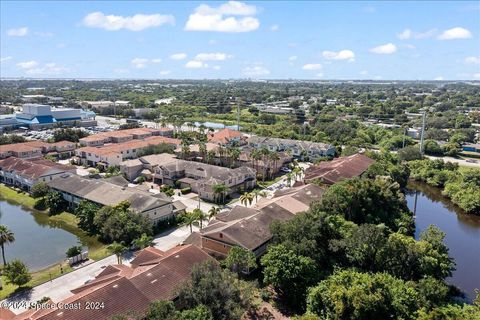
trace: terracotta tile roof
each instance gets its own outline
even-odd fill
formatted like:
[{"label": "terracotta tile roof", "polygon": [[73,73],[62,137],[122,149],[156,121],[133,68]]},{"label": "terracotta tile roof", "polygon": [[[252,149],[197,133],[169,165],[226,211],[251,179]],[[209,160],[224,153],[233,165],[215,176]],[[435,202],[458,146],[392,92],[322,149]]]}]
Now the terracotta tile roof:
[{"label": "terracotta tile roof", "polygon": [[321,162],[320,164],[312,166],[306,169],[304,179],[307,183],[316,179],[320,179],[329,184],[333,184],[341,180],[359,176],[366,171],[371,164],[374,163],[374,160],[362,154],[355,154],[350,156],[342,157],[326,162]]},{"label": "terracotta tile roof", "polygon": [[150,264],[154,261],[156,261],[160,258],[164,257],[166,253],[162,251],[153,247],[147,247],[139,252],[136,256],[130,263],[134,268],[138,267],[138,266]]},{"label": "terracotta tile roof", "polygon": [[[178,285],[188,280],[193,266],[197,264],[212,258],[205,252],[197,247],[188,245],[175,248],[167,255],[159,260],[156,264],[146,267],[131,268],[117,265],[108,267],[103,271],[92,285],[88,284],[82,287],[82,290],[74,290],[74,295],[62,301],[63,304],[80,305],[80,309],[69,310],[65,309],[48,309],[35,312],[27,311],[15,317],[14,320],[48,320],[52,319],[79,320],[93,320],[108,319],[114,316],[131,311],[143,312],[147,309],[150,302],[157,300],[171,300],[175,298],[175,290]],[[85,310],[85,302],[103,302],[103,308]],[[129,269],[134,271],[127,275],[117,275],[115,269],[122,271]]]},{"label": "terracotta tile roof", "polygon": [[43,176],[51,174],[58,174],[64,172],[69,172],[74,173],[76,168],[72,166],[59,164],[54,162],[42,159],[23,159],[14,157],[10,157],[5,159],[0,160],[0,170],[6,172],[14,172],[18,175],[30,180],[35,180]]},{"label": "terracotta tile roof", "polygon": [[244,136],[241,132],[227,128],[225,128],[208,136],[208,140],[209,142],[222,143],[227,143],[232,139],[237,138],[241,138]]}]

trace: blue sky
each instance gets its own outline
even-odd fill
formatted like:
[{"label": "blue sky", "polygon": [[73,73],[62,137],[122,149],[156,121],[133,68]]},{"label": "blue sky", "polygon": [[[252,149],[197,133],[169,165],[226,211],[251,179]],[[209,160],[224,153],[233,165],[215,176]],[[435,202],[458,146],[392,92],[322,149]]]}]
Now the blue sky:
[{"label": "blue sky", "polygon": [[298,1],[229,2],[147,1],[0,1],[0,73],[1,77],[70,78],[104,78],[193,79],[216,78],[307,79],[383,79],[430,80],[480,79],[480,5],[478,1],[371,2],[349,1],[328,2]]}]

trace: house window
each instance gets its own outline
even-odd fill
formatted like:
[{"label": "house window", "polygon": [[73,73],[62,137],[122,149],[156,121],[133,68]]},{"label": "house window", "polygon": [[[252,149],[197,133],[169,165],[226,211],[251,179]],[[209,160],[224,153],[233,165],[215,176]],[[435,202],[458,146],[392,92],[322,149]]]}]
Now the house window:
[{"label": "house window", "polygon": [[221,232],[219,235],[220,238],[223,238],[223,234]]}]

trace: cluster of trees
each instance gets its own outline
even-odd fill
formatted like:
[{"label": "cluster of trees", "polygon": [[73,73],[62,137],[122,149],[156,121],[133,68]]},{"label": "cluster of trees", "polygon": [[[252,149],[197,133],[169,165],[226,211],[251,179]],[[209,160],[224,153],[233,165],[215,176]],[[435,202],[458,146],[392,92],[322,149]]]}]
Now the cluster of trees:
[{"label": "cluster of trees", "polygon": [[68,128],[62,128],[60,129],[56,129],[53,134],[53,139],[55,142],[64,141],[64,140],[74,142],[78,142],[79,140],[80,139],[85,137],[89,135],[88,132],[82,129]]},{"label": "cluster of trees", "polygon": [[442,161],[444,160],[432,160],[427,159],[408,162],[411,172],[411,177],[416,180],[425,182],[430,185],[444,189],[442,193],[451,199],[450,200],[468,213],[480,214],[480,170],[472,168],[459,168],[458,164]]},{"label": "cluster of trees", "polygon": [[308,311],[304,319],[418,319],[434,319],[434,315],[444,312],[457,312],[452,317],[480,312],[477,307],[456,305],[454,301],[457,291],[446,284],[444,279],[450,276],[455,268],[455,264],[443,242],[445,234],[432,225],[424,231],[418,241],[413,238],[413,220],[397,182],[385,177],[373,179],[366,177],[346,180],[329,188],[320,203],[314,204],[309,211],[285,222],[274,222],[271,226],[274,241],[261,260],[264,283],[273,287],[287,305],[298,312]]},{"label": "cluster of trees", "polygon": [[3,145],[17,143],[24,142],[27,140],[22,136],[21,136],[13,134],[4,134],[0,135],[0,145]]},{"label": "cluster of trees", "polygon": [[148,218],[138,214],[133,213],[130,209],[130,203],[124,201],[114,206],[105,206],[100,208],[99,206],[86,200],[82,200],[74,209],[74,213],[78,219],[78,227],[90,234],[95,235],[99,235],[102,240],[108,243],[115,242],[122,243],[126,245],[131,245],[135,239],[139,238],[144,234],[151,236],[153,232],[152,224]]},{"label": "cluster of trees", "polygon": [[[5,245],[12,244],[15,240],[15,235],[8,227],[4,225],[0,225],[0,248],[2,252],[3,265],[1,269],[1,273],[5,278],[7,283],[10,283],[21,287],[28,283],[32,278],[29,272],[28,268],[23,262],[18,259],[15,259],[9,262],[7,262],[5,255]],[[1,217],[1,210],[0,215]]]}]

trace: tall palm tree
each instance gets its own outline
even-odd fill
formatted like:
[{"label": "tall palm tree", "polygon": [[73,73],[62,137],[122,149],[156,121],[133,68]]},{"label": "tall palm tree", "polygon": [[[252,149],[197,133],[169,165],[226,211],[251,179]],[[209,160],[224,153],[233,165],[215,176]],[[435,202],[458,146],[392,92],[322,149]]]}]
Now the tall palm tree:
[{"label": "tall palm tree", "polygon": [[225,196],[229,189],[224,183],[220,183],[218,184],[214,184],[212,188],[216,199],[218,200],[219,195],[220,196],[223,204],[225,201]]},{"label": "tall palm tree", "polygon": [[208,152],[207,150],[206,159],[205,158],[206,162],[206,163],[211,164],[211,163],[215,157],[216,155],[215,151],[213,150],[209,150]]},{"label": "tall palm tree", "polygon": [[198,143],[197,143],[199,147],[199,153],[205,163],[206,160],[206,158],[207,150],[206,143],[202,141],[198,141]]},{"label": "tall palm tree", "polygon": [[240,156],[241,152],[239,148],[238,147],[234,147],[229,150],[230,162],[231,160],[230,167],[232,168],[238,160]]},{"label": "tall palm tree", "polygon": [[197,219],[196,215],[192,212],[187,212],[184,216],[184,221],[187,226],[188,224],[190,228],[190,232],[193,233],[193,229],[192,227],[194,222],[198,220]]},{"label": "tall palm tree", "polygon": [[254,197],[254,195],[252,193],[246,192],[240,196],[240,202],[246,206],[247,206],[247,202],[250,206],[252,204]]},{"label": "tall palm tree", "polygon": [[289,187],[291,187],[291,183],[293,179],[293,175],[291,171],[290,173],[287,173],[286,178],[287,183]]},{"label": "tall palm tree", "polygon": [[273,163],[273,170],[269,173],[273,174],[272,173],[276,172],[277,168],[278,160],[279,162],[280,158],[276,152],[273,152],[269,154],[269,161],[270,159]]},{"label": "tall palm tree", "polygon": [[208,214],[209,214],[208,216],[209,220],[210,220],[215,217],[219,212],[220,214],[220,208],[218,207],[213,206],[209,209]]},{"label": "tall palm tree", "polygon": [[255,201],[258,202],[258,195],[259,197],[261,192],[263,192],[259,189],[254,189],[252,192],[255,198]]},{"label": "tall palm tree", "polygon": [[107,248],[109,251],[117,256],[117,261],[120,266],[122,263],[122,256],[123,254],[127,249],[122,243],[114,242],[112,244],[107,247]]},{"label": "tall palm tree", "polygon": [[203,227],[203,221],[206,217],[206,216],[205,212],[198,208],[195,208],[192,213],[198,221],[199,219],[200,225],[200,229],[204,228]]},{"label": "tall palm tree", "polygon": [[4,225],[0,225],[0,245],[2,252],[2,256],[4,265],[6,265],[6,261],[5,254],[4,245],[7,244],[13,243],[15,241],[15,237],[13,232],[12,231],[8,229],[8,227]]}]

